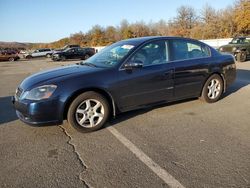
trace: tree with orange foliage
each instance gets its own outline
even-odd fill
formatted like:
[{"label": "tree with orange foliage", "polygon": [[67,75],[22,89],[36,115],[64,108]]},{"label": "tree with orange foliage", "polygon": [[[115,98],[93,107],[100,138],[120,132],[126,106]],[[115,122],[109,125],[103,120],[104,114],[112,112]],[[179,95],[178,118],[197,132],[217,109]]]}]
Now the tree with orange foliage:
[{"label": "tree with orange foliage", "polygon": [[235,9],[235,22],[237,25],[237,31],[239,34],[243,34],[248,35],[250,34],[250,1],[248,0],[240,0],[236,2]]}]

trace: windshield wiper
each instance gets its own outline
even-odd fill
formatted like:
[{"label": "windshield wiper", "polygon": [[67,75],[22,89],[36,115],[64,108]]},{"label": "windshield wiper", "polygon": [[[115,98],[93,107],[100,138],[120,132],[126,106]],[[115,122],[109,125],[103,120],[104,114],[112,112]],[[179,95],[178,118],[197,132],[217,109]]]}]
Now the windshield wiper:
[{"label": "windshield wiper", "polygon": [[78,64],[83,65],[94,67],[98,67],[98,66],[92,63],[86,62],[81,62]]}]

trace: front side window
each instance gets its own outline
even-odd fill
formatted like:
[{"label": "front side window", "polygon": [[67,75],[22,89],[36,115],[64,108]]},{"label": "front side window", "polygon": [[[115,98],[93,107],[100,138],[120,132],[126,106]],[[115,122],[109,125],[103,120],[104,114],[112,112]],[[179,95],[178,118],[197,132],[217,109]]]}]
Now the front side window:
[{"label": "front side window", "polygon": [[143,63],[143,66],[146,66],[159,64],[166,63],[169,61],[168,54],[167,42],[165,41],[155,41],[157,42],[152,42],[147,44],[136,52],[132,57],[130,61],[135,62],[139,62]]},{"label": "front side window", "polygon": [[197,58],[208,57],[210,56],[210,52],[209,48],[204,45],[190,41],[180,40],[173,40],[172,45],[173,60],[181,60]]}]

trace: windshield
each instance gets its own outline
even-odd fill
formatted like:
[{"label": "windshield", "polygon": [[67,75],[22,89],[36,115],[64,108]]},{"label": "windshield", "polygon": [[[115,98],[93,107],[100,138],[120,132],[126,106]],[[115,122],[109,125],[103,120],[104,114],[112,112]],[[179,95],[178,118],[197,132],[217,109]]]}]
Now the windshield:
[{"label": "windshield", "polygon": [[67,48],[62,51],[64,52],[69,52],[73,49],[71,48]]},{"label": "windshield", "polygon": [[231,43],[234,44],[240,44],[249,43],[248,39],[244,38],[236,38],[232,40]]},{"label": "windshield", "polygon": [[61,49],[66,49],[70,46],[66,45]]},{"label": "windshield", "polygon": [[132,50],[135,46],[130,44],[118,43],[116,43],[112,45],[105,48],[87,60],[86,63],[90,63],[101,67],[112,67],[116,65]]}]

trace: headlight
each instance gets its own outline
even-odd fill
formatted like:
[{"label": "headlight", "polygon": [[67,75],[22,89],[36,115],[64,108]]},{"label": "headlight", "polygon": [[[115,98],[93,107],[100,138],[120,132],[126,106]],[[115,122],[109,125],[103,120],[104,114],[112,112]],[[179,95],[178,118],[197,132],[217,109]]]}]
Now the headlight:
[{"label": "headlight", "polygon": [[27,91],[26,91],[22,94],[21,99],[37,100],[46,99],[50,97],[51,97],[51,96],[56,89],[58,87],[55,85],[42,85],[44,86],[40,86],[32,89],[33,90]]},{"label": "headlight", "polygon": [[239,48],[235,47],[231,50],[234,52]]},{"label": "headlight", "polygon": [[222,46],[219,50],[220,51],[222,52],[224,50]]}]

